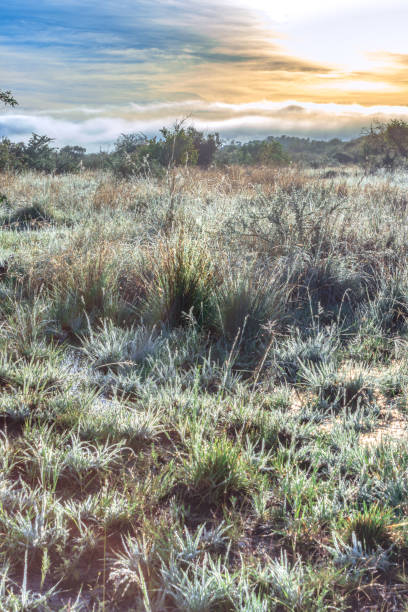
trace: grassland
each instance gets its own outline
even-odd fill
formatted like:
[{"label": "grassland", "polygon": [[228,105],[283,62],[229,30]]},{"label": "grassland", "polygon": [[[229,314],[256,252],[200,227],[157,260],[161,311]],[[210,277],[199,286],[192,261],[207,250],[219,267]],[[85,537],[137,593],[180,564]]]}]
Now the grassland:
[{"label": "grassland", "polygon": [[121,183],[107,174],[87,173],[58,177],[34,175],[0,175],[0,396],[0,610],[246,611],[405,610],[408,593],[408,459],[407,432],[408,356],[408,174],[364,176],[357,169],[338,172],[234,168],[221,171],[176,170],[160,180],[147,177]]}]

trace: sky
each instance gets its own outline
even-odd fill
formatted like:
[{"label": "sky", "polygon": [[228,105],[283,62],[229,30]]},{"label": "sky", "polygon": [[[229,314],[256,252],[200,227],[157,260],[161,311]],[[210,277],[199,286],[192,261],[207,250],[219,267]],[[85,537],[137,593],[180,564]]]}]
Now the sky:
[{"label": "sky", "polygon": [[15,110],[0,109],[0,135],[16,140],[26,140],[32,132],[52,136],[58,145],[81,144],[89,150],[108,149],[121,133],[141,131],[149,135],[157,134],[160,128],[185,117],[200,130],[219,132],[223,138],[243,140],[285,134],[316,138],[355,137],[376,118],[408,117],[408,44],[406,34],[408,19],[408,1],[403,0],[211,0],[14,0],[0,3],[0,89],[11,90],[20,104]]}]

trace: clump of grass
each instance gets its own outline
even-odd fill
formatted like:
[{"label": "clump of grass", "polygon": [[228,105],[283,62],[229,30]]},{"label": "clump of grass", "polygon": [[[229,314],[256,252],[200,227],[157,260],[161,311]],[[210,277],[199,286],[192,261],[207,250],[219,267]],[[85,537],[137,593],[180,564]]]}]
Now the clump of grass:
[{"label": "clump of grass", "polygon": [[119,442],[124,440],[130,446],[153,441],[163,430],[161,419],[163,415],[159,408],[145,407],[138,409],[132,406],[123,405],[116,401],[99,398],[89,409],[82,412],[78,425],[81,435],[88,440],[97,440]]},{"label": "clump of grass", "polygon": [[360,323],[359,328],[354,336],[345,348],[344,353],[350,359],[371,364],[378,363],[389,363],[395,354],[395,344],[392,339],[384,332],[378,324],[374,324],[371,320],[365,318]]},{"label": "clump of grass", "polygon": [[339,333],[335,325],[321,330],[317,329],[312,329],[311,335],[306,335],[297,330],[282,342],[276,342],[272,352],[272,357],[271,362],[272,368],[276,375],[277,379],[293,383],[297,381],[299,377],[299,372],[302,363],[307,364],[320,364],[332,362],[335,358],[336,353],[339,347]]},{"label": "clump of grass", "polygon": [[391,335],[400,333],[406,329],[408,317],[408,287],[406,279],[403,276],[394,274],[391,278],[382,280],[379,290],[375,296],[371,299],[363,310],[362,318],[370,321],[371,326],[377,326],[381,331]]},{"label": "clump of grass", "polygon": [[333,534],[334,546],[326,548],[333,554],[334,563],[338,566],[345,568],[349,574],[359,577],[376,572],[381,571],[385,572],[390,569],[391,563],[389,550],[378,547],[371,551],[366,550],[356,536],[353,532],[351,544],[346,543]]},{"label": "clump of grass", "polygon": [[345,532],[346,540],[351,543],[352,539],[352,534],[354,534],[358,541],[362,543],[364,550],[371,551],[376,549],[380,546],[384,548],[388,547],[391,542],[391,533],[389,529],[392,519],[392,514],[390,509],[382,507],[378,502],[369,505],[364,502],[362,510],[355,513],[348,517],[346,521]]},{"label": "clump of grass", "polygon": [[231,609],[237,594],[235,576],[219,559],[215,561],[210,555],[205,555],[202,564],[190,564],[185,568],[173,559],[168,566],[162,567],[162,579],[165,586],[165,591],[176,608],[188,612],[204,612],[211,609],[224,610]]},{"label": "clump of grass", "polygon": [[18,209],[14,212],[4,216],[0,221],[0,225],[5,229],[11,229],[20,231],[27,230],[33,230],[40,229],[52,222],[52,218],[47,214],[41,206],[37,205],[32,205]]},{"label": "clump of grass", "polygon": [[238,332],[242,331],[241,340],[255,340],[263,331],[265,323],[279,320],[282,315],[283,308],[282,303],[282,294],[276,284],[255,274],[249,270],[232,275],[225,279],[219,290],[217,298],[219,318],[219,325],[224,337],[230,341],[234,340]]},{"label": "clump of grass", "polygon": [[258,578],[262,581],[263,586],[271,591],[273,601],[276,605],[280,605],[289,610],[301,610],[306,601],[306,574],[304,566],[300,558],[293,564],[289,562],[286,551],[281,551],[280,557],[270,560],[265,569]]},{"label": "clump of grass", "polygon": [[143,325],[126,329],[119,328],[110,320],[104,320],[99,329],[95,331],[90,327],[88,333],[83,337],[82,350],[94,367],[103,371],[111,370],[115,372],[128,369],[135,366],[142,364],[148,355],[151,355],[158,350],[163,341],[160,337],[155,337],[154,332],[148,330]]},{"label": "clump of grass", "polygon": [[262,404],[264,408],[268,410],[275,411],[275,410],[284,412],[289,410],[292,402],[291,394],[291,390],[289,386],[278,386],[269,394],[262,394]]},{"label": "clump of grass", "polygon": [[366,368],[354,368],[350,365],[348,370],[339,370],[335,363],[324,363],[319,365],[307,364],[301,364],[300,375],[300,381],[318,395],[319,401],[324,402],[327,407],[336,410],[342,407],[354,409],[373,401],[373,388],[369,373]]},{"label": "clump of grass", "polygon": [[253,483],[253,477],[250,473],[249,465],[241,448],[226,437],[223,436],[207,442],[200,437],[193,440],[189,452],[182,462],[182,477],[181,481],[185,486],[185,494],[188,499],[211,506],[230,501],[232,496],[245,496]]},{"label": "clump of grass", "polygon": [[46,345],[47,332],[50,325],[50,310],[49,303],[38,295],[28,302],[16,301],[15,296],[9,298],[12,305],[11,311],[6,318],[3,329],[7,338],[7,342],[9,349],[17,358],[22,357],[30,358],[34,352],[41,350],[46,354],[47,350]]},{"label": "clump of grass", "polygon": [[128,535],[122,538],[122,550],[115,555],[109,577],[109,580],[113,583],[115,590],[120,592],[121,597],[130,596],[142,604],[143,592],[146,591],[146,584],[154,583],[155,566],[158,562],[154,541],[145,538],[137,539]]},{"label": "clump of grass", "polygon": [[195,319],[199,324],[210,328],[214,326],[216,318],[215,291],[219,283],[219,276],[205,246],[189,239],[182,234],[172,241],[160,244],[156,254],[152,254],[152,269],[150,275],[146,275],[146,301],[142,312],[144,320],[151,324],[162,323],[171,327],[186,325],[189,317]]},{"label": "clump of grass", "polygon": [[117,284],[119,271],[112,248],[107,244],[101,244],[93,249],[77,253],[71,250],[65,252],[37,265],[39,269],[33,269],[31,273],[31,284],[33,288],[42,284],[49,288],[52,298],[52,305],[51,316],[64,331],[70,333],[78,333],[86,330],[89,326],[89,321],[96,322],[106,318],[118,319],[123,309],[118,290]]},{"label": "clump of grass", "polygon": [[111,445],[108,440],[103,444],[97,441],[93,444],[80,438],[78,434],[72,432],[59,435],[53,432],[52,428],[40,427],[31,430],[27,429],[25,436],[25,446],[20,453],[27,472],[34,478],[39,478],[41,482],[55,488],[60,483],[73,486],[85,487],[104,476],[109,470],[118,465],[123,455],[123,440]]},{"label": "clump of grass", "polygon": [[400,369],[398,370],[385,372],[380,378],[379,383],[379,389],[382,394],[387,398],[392,399],[397,397],[403,395],[407,388],[408,380],[408,373],[404,370]]}]

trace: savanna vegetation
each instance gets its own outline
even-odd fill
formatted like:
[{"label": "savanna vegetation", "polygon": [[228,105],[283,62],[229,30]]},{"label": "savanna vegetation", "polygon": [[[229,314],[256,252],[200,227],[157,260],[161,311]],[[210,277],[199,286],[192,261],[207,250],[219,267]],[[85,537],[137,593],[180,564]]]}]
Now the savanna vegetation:
[{"label": "savanna vegetation", "polygon": [[[332,172],[358,166],[367,174],[372,174],[382,169],[393,171],[407,165],[408,153],[408,123],[402,120],[391,120],[385,123],[378,122],[365,129],[359,138],[346,141],[335,138],[327,141],[289,136],[274,137],[246,142],[232,141],[222,141],[217,133],[205,134],[182,121],[169,128],[162,127],[159,137],[150,138],[142,133],[122,134],[109,150],[102,150],[97,153],[88,153],[84,147],[71,144],[58,148],[49,136],[33,134],[27,142],[14,142],[5,136],[0,140],[0,172],[20,172],[33,171],[54,174],[68,174],[88,170],[108,171],[118,179],[151,176],[162,179],[170,167],[181,166],[198,167],[204,169],[211,167],[252,166],[285,167],[291,164],[304,168],[326,169],[329,179]],[[12,99],[7,91],[8,99],[3,92],[3,101]]]},{"label": "savanna vegetation", "polygon": [[408,365],[407,172],[370,174],[354,166],[328,175],[326,170],[260,165],[199,168],[170,162],[164,172],[121,176],[112,170],[52,174],[22,171],[0,173],[0,394],[0,610],[254,611],[405,610],[408,593],[408,466],[407,421]]}]

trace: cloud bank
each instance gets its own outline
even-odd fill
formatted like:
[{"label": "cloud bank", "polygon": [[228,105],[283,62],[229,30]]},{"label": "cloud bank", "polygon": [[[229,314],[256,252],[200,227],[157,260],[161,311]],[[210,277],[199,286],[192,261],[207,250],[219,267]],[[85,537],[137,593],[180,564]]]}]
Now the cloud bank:
[{"label": "cloud bank", "polygon": [[184,118],[198,129],[207,132],[217,131],[226,140],[246,140],[286,134],[315,138],[328,139],[336,137],[350,138],[359,136],[363,127],[368,127],[372,121],[396,117],[408,119],[407,107],[373,106],[303,103],[292,100],[281,103],[266,101],[238,104],[186,100],[178,103],[157,103],[148,105],[134,104],[116,108],[78,108],[74,114],[68,109],[52,115],[46,111],[41,114],[11,112],[0,117],[0,135],[15,140],[27,140],[32,133],[45,134],[55,139],[55,145],[78,144],[84,146],[90,151],[96,151],[100,148],[109,149],[121,133],[142,132],[149,136],[158,135],[161,127],[170,126],[177,120]]}]

